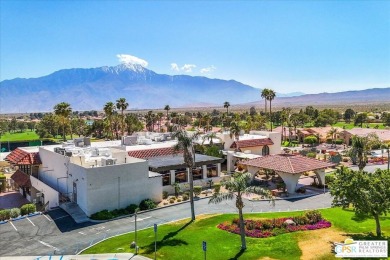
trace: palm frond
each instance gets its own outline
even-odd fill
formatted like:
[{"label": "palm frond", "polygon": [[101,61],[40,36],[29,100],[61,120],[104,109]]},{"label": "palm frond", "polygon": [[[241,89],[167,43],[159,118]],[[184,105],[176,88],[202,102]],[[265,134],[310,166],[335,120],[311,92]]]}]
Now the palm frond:
[{"label": "palm frond", "polygon": [[231,192],[224,192],[222,193],[214,193],[210,199],[208,203],[210,204],[211,203],[217,204],[225,200],[233,200],[235,195]]}]

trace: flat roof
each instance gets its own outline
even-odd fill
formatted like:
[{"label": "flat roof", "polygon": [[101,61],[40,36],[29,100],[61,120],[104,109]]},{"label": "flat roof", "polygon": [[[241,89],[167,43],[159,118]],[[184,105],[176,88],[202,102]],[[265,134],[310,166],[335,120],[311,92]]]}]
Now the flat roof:
[{"label": "flat roof", "polygon": [[[174,170],[176,169],[185,168],[186,166],[184,162],[184,159],[182,154],[178,154],[176,155],[162,156],[156,157],[152,157],[147,160],[150,168],[156,171]],[[195,166],[199,166],[207,164],[212,164],[219,163],[223,162],[223,158],[214,157],[200,154],[196,154],[195,157]]]}]

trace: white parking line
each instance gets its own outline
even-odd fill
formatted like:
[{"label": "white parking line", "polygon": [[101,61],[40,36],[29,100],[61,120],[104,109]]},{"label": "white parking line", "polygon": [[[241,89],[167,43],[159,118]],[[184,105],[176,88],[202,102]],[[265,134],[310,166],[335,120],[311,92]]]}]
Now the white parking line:
[{"label": "white parking line", "polygon": [[11,221],[9,222],[13,227],[17,232],[17,229]]},{"label": "white parking line", "polygon": [[47,220],[51,222],[52,220],[48,218],[44,213],[43,215]]},{"label": "white parking line", "polygon": [[82,232],[78,232],[79,234],[86,235],[86,234]]},{"label": "white parking line", "polygon": [[34,226],[36,225],[27,217],[26,219]]},{"label": "white parking line", "polygon": [[38,240],[38,242],[42,244],[55,250],[58,251],[58,248],[55,247],[45,242]]},{"label": "white parking line", "polygon": [[[140,221],[142,221],[146,219],[152,218],[150,215],[149,217],[141,218],[137,218],[137,222]],[[130,222],[135,222],[135,220],[131,220]]]}]

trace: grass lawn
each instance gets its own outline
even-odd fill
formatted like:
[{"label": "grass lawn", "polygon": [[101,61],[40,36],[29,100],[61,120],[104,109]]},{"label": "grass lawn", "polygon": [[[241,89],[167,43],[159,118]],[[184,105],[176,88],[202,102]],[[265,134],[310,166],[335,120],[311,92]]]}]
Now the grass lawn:
[{"label": "grass lawn", "polygon": [[[355,217],[353,211],[336,208],[321,210],[323,217],[333,223],[331,228],[309,231],[302,231],[284,234],[267,238],[247,238],[247,248],[246,252],[240,252],[240,236],[221,230],[216,227],[219,223],[237,218],[238,214],[208,215],[197,216],[197,220],[193,223],[186,220],[164,225],[158,226],[157,259],[203,259],[202,241],[207,241],[207,259],[332,259],[336,259],[331,251],[332,242],[342,242],[349,237],[356,239],[365,239],[367,235],[363,232],[375,232],[375,223],[373,219],[364,219]],[[130,250],[129,245],[134,239],[134,233],[129,233],[102,242],[86,250],[82,254],[107,253],[134,252],[134,248]],[[138,232],[138,244],[140,248],[140,254],[154,259],[154,236],[153,227]],[[288,213],[245,214],[245,218],[271,218],[286,217],[303,214],[301,212],[292,212]],[[382,217],[381,221],[382,231],[387,237],[390,233],[390,217]]]},{"label": "grass lawn", "polygon": [[[355,126],[354,123],[338,122],[332,126],[337,127],[343,128],[345,125],[345,129],[349,129],[348,130],[356,127],[360,127],[360,124],[359,126]],[[367,128],[367,126],[368,124],[371,129],[375,128],[378,124],[378,129],[385,129],[385,125],[384,127],[383,123],[367,123],[369,124],[364,123],[363,126],[363,128]]]},{"label": "grass lawn", "polygon": [[20,133],[21,132],[12,133],[8,132],[2,135],[1,136],[1,142],[6,142],[11,141],[9,142],[16,141],[26,141],[39,140],[39,136],[33,131],[27,130],[27,131]]}]

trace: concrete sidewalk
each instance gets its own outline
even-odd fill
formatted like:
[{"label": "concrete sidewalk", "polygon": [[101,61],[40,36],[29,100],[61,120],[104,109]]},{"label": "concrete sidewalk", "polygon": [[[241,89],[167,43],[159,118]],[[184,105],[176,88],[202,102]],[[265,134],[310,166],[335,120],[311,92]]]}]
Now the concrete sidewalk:
[{"label": "concrete sidewalk", "polygon": [[90,259],[97,260],[130,260],[128,259],[135,260],[149,260],[151,259],[143,256],[137,255],[136,255],[129,253],[118,253],[116,254],[113,253],[109,254],[97,254],[75,255],[64,255],[42,256],[20,256],[4,257],[0,257],[0,260],[55,260],[92,260]]}]

